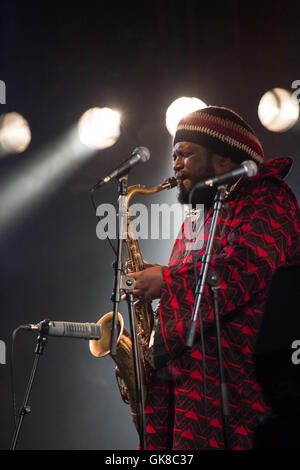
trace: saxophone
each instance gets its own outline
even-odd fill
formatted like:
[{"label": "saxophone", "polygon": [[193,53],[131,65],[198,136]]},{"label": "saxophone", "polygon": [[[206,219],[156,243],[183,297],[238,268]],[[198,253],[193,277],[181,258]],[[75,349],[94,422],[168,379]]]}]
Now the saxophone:
[{"label": "saxophone", "polygon": [[[125,403],[130,405],[133,422],[139,433],[138,414],[138,400],[136,392],[135,377],[133,357],[132,340],[130,334],[124,327],[124,319],[118,311],[118,324],[117,355],[113,358],[116,364],[115,373],[120,393],[122,398]],[[127,220],[127,235],[124,241],[127,250],[125,265],[126,275],[144,269],[144,263],[138,239],[135,237],[130,228],[129,204],[132,197],[137,194],[145,194],[150,195],[161,191],[165,189],[170,189],[176,186],[177,182],[175,178],[168,178],[163,184],[150,188],[140,185],[129,186],[126,198]],[[135,311],[138,341],[141,361],[143,394],[146,399],[147,386],[150,382],[153,369],[146,358],[153,326],[153,312],[151,303],[142,303],[137,302],[135,305]],[[102,337],[98,340],[89,340],[89,347],[91,354],[97,357],[103,357],[110,354],[111,331],[113,312],[110,312],[100,318],[98,322],[102,327]]]}]

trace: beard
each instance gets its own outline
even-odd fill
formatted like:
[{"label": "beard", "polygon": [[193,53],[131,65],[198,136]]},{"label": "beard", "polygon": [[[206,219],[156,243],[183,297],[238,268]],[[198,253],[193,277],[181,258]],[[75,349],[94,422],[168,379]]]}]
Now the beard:
[{"label": "beard", "polygon": [[186,188],[183,183],[178,184],[178,193],[177,198],[179,203],[183,204],[187,204],[191,203],[194,207],[197,204],[203,204],[207,207],[211,207],[213,203],[217,190],[217,188],[213,187],[214,188],[208,187],[201,189],[197,189],[193,191],[192,200],[189,200],[191,191],[196,184],[202,181],[212,178],[216,175],[212,162],[211,156],[207,155],[206,165],[200,179],[195,180],[192,174],[184,174],[184,177],[189,180],[190,180],[191,184],[189,189]]},{"label": "beard", "polygon": [[192,204],[193,207],[197,204],[203,204],[207,207],[211,207],[213,203],[216,193],[216,188],[213,188],[207,187],[203,189],[197,189],[193,191],[192,200],[190,201],[189,199],[191,190],[181,189],[180,188],[178,194],[177,198],[179,203],[184,204]]}]

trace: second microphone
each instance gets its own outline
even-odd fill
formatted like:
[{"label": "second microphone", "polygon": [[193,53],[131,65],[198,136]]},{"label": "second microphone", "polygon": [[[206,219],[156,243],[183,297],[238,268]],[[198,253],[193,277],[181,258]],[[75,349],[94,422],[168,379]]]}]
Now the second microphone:
[{"label": "second microphone", "polygon": [[130,158],[124,162],[120,164],[117,168],[112,171],[105,177],[99,180],[95,186],[93,187],[91,191],[98,189],[109,182],[114,178],[119,178],[123,176],[129,172],[133,166],[139,163],[143,163],[147,162],[150,158],[150,152],[148,148],[144,147],[136,147],[132,153]]}]

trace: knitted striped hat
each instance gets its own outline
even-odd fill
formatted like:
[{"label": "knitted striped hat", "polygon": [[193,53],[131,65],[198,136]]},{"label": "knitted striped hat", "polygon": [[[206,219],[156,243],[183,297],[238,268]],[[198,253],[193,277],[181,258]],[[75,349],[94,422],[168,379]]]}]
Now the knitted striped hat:
[{"label": "knitted striped hat", "polygon": [[231,110],[223,107],[211,106],[193,112],[181,119],[177,127],[174,139],[174,145],[178,142],[185,141],[197,143],[223,156],[228,156],[240,163],[245,160],[251,159],[259,163],[263,162],[264,155],[261,144],[251,128],[238,114]]}]

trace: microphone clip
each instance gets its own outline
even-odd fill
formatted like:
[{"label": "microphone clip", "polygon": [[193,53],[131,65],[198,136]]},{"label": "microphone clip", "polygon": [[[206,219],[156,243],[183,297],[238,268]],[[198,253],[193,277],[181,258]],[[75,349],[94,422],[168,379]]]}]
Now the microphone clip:
[{"label": "microphone clip", "polygon": [[46,344],[48,339],[49,328],[49,324],[50,320],[46,319],[42,321],[37,325],[41,328],[38,328],[39,334],[37,338],[37,342],[35,350],[35,354],[40,355],[42,355]]}]

